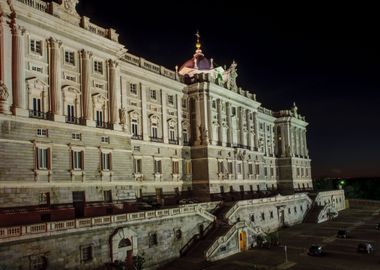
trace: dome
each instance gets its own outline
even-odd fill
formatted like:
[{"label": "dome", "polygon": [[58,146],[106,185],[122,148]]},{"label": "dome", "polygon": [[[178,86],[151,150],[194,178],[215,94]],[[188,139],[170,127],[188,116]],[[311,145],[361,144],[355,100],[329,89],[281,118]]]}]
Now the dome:
[{"label": "dome", "polygon": [[[180,67],[179,71],[180,71],[184,68],[196,69],[201,70],[210,70],[211,68],[211,61],[201,54],[196,54],[198,55],[194,55],[194,57],[188,60]],[[196,61],[196,66],[195,64]]]}]

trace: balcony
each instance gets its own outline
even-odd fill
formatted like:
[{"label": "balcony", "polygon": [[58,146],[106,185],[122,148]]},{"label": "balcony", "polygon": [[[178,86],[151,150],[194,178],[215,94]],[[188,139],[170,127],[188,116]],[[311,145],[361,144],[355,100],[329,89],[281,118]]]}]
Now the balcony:
[{"label": "balcony", "polygon": [[52,113],[48,112],[47,113],[39,111],[31,110],[29,110],[29,117],[32,118],[48,120],[53,120],[53,116]]},{"label": "balcony", "polygon": [[136,134],[132,134],[132,137],[131,138],[135,140],[143,140],[143,136],[141,135]]},{"label": "balcony", "polygon": [[175,140],[172,139],[169,139],[169,144],[178,145],[178,140],[173,139]]},{"label": "balcony", "polygon": [[163,139],[162,138],[154,137],[150,137],[151,142],[163,143]]},{"label": "balcony", "polygon": [[113,129],[113,124],[112,124],[108,122],[106,122],[96,121],[96,127],[98,128],[109,129]]},{"label": "balcony", "polygon": [[66,123],[80,125],[85,125],[85,123],[84,119],[70,116],[66,116],[65,119]]}]

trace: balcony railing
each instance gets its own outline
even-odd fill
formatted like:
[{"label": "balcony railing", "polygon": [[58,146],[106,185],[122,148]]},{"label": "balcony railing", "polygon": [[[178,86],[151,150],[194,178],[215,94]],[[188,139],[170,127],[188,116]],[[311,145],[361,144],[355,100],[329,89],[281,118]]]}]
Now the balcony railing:
[{"label": "balcony railing", "polygon": [[178,145],[178,140],[173,139],[175,140],[172,139],[169,139],[169,144]]},{"label": "balcony railing", "polygon": [[32,118],[48,120],[52,120],[53,119],[53,115],[49,112],[46,113],[44,112],[32,110],[29,110],[29,117]]},{"label": "balcony railing", "polygon": [[99,128],[109,129],[113,129],[113,124],[112,124],[108,122],[106,122],[96,121],[96,127]]},{"label": "balcony railing", "polygon": [[85,125],[85,121],[84,119],[70,116],[66,116],[65,121],[66,119],[66,123],[80,125]]},{"label": "balcony railing", "polygon": [[142,135],[132,134],[132,139],[137,140],[143,140],[143,136]]},{"label": "balcony railing", "polygon": [[154,142],[163,143],[163,139],[162,138],[154,137],[150,137],[151,142]]}]

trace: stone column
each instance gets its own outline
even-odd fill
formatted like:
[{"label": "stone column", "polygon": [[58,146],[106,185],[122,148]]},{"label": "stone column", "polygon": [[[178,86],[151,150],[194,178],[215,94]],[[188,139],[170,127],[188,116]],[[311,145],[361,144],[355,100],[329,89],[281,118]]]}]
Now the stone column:
[{"label": "stone column", "polygon": [[16,22],[16,14],[12,11],[10,24],[12,35],[12,90],[13,100],[12,111],[14,115],[24,116],[27,117],[28,113],[26,99],[25,79],[25,75],[24,66],[25,68],[24,59],[25,58],[24,51],[24,30],[19,27]]},{"label": "stone column", "polygon": [[250,114],[249,110],[246,110],[246,117],[247,131],[246,138],[247,142],[247,146],[249,146],[249,149],[252,149],[252,132],[251,134],[252,130],[251,128],[252,124],[252,120],[250,118]]},{"label": "stone column", "polygon": [[195,122],[195,130],[196,138],[192,141],[194,141],[194,145],[196,146],[201,144],[201,131],[202,125],[201,127],[200,109],[200,100],[199,96],[196,96],[192,98],[194,98],[195,106],[195,113],[196,117]]},{"label": "stone column", "polygon": [[226,110],[227,126],[228,126],[227,133],[227,144],[230,148],[232,145],[232,131],[231,114],[231,105],[228,101],[226,104]]},{"label": "stone column", "polygon": [[278,146],[282,148],[282,152],[281,157],[285,157],[286,155],[286,135],[285,128],[283,124],[281,124],[280,127],[281,135],[280,133],[281,139],[281,144],[282,145]]},{"label": "stone column", "polygon": [[253,114],[254,130],[254,146],[253,144],[254,149],[258,150],[258,140],[259,132],[257,116],[257,112],[254,112]]},{"label": "stone column", "polygon": [[177,111],[177,139],[179,144],[181,145],[182,143],[182,98],[177,93],[176,97]]},{"label": "stone column", "polygon": [[162,132],[164,143],[168,143],[168,130],[167,113],[167,101],[166,94],[161,88],[161,94],[162,112]]},{"label": "stone column", "polygon": [[209,134],[210,130],[208,130],[209,127],[208,122],[207,105],[208,97],[206,93],[202,92],[200,95],[199,108],[200,106],[200,122],[201,130],[200,128],[201,134],[201,141],[202,145],[207,145],[209,142]]},{"label": "stone column", "polygon": [[216,143],[215,139],[213,135],[214,132],[213,127],[213,122],[211,110],[212,103],[211,98],[211,96],[207,95],[206,98],[206,102],[205,107],[206,105],[207,118],[207,122],[208,124],[206,128],[208,129],[208,139],[210,144],[215,145],[216,145]]},{"label": "stone column", "polygon": [[239,122],[240,136],[239,140],[241,145],[245,145],[244,133],[243,128],[244,130],[244,121],[243,123],[244,116],[243,118],[245,110],[241,107],[239,107]]},{"label": "stone column", "polygon": [[108,81],[109,101],[109,105],[110,121],[113,126],[113,129],[121,131],[121,127],[119,124],[120,121],[118,116],[119,102],[117,87],[118,82],[117,81],[117,70],[118,64],[116,61],[109,59],[108,62],[108,67],[109,71],[108,76]]},{"label": "stone column", "polygon": [[95,121],[93,120],[92,109],[92,102],[90,86],[90,59],[93,53],[83,50],[80,52],[81,60],[81,88],[82,96],[81,94],[82,100],[82,117],[85,121],[86,125],[95,127]]},{"label": "stone column", "polygon": [[223,130],[224,128],[222,124],[222,104],[221,99],[217,99],[217,110],[218,128],[218,141],[222,146],[224,142],[223,134]]},{"label": "stone column", "polygon": [[147,93],[146,88],[146,86],[141,83],[140,84],[140,92],[142,104],[142,115],[140,120],[142,121],[142,130],[143,140],[146,141],[150,141],[148,129],[147,109],[146,106],[147,106],[146,97]]},{"label": "stone column", "polygon": [[50,112],[52,115],[54,121],[64,122],[65,120],[64,114],[62,110],[62,104],[61,81],[61,73],[60,56],[60,52],[61,42],[51,37],[47,40],[49,52],[48,56],[49,58],[49,78],[50,96],[49,94],[50,100]]},{"label": "stone column", "polygon": [[3,17],[3,13],[0,6],[0,113],[7,114],[9,114],[9,106],[7,101],[9,96],[9,93],[5,83],[4,72],[4,67],[5,63],[4,58],[4,38]]},{"label": "stone column", "polygon": [[306,132],[308,131],[304,130],[303,135],[304,141],[303,139],[304,143],[305,157],[308,158],[309,158],[309,155],[307,145],[307,141]]}]

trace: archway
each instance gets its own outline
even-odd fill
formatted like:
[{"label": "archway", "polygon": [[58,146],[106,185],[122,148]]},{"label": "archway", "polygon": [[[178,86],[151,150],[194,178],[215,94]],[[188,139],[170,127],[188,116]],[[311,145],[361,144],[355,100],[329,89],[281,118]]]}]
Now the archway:
[{"label": "archway", "polygon": [[126,269],[132,269],[132,257],[137,254],[137,236],[136,232],[128,228],[124,227],[125,228],[119,228],[114,231],[110,238],[111,244],[111,258],[112,262],[116,261],[120,261],[125,262],[128,268]]},{"label": "archway", "polygon": [[241,232],[240,230],[239,237],[239,247],[240,251],[245,251],[247,248],[247,234],[243,229]]},{"label": "archway", "polygon": [[124,261],[127,269],[132,269],[133,265],[133,248],[132,243],[128,238],[125,238],[121,239],[118,245],[118,252],[122,258],[123,255],[125,257]]}]

